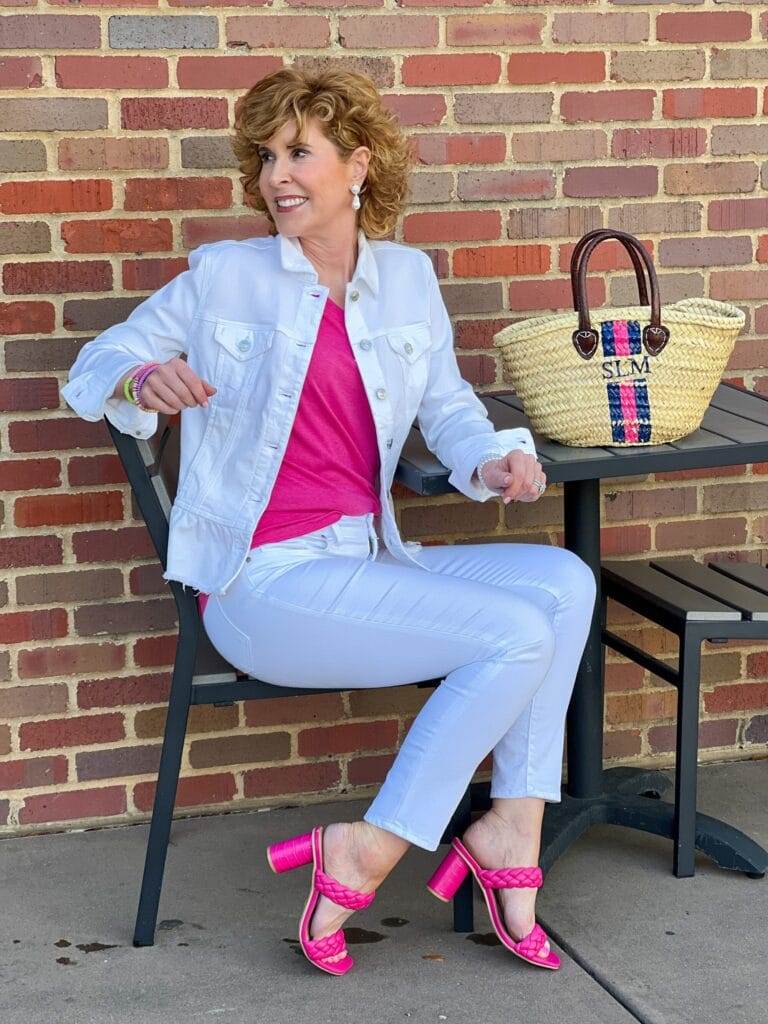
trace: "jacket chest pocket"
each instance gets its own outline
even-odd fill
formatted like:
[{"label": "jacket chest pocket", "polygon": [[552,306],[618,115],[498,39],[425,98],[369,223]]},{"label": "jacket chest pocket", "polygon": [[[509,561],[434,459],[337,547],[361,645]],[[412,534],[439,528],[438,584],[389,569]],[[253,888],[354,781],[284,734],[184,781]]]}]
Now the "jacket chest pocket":
[{"label": "jacket chest pocket", "polygon": [[216,359],[214,373],[214,387],[220,384],[239,387],[246,383],[262,364],[266,354],[273,344],[275,329],[261,325],[240,324],[233,322],[217,322],[214,327],[213,335],[216,346]]},{"label": "jacket chest pocket", "polygon": [[431,343],[430,329],[427,323],[418,323],[387,331],[386,341],[394,354],[402,375],[403,388],[407,396],[420,398],[426,385],[429,365],[429,351]]}]

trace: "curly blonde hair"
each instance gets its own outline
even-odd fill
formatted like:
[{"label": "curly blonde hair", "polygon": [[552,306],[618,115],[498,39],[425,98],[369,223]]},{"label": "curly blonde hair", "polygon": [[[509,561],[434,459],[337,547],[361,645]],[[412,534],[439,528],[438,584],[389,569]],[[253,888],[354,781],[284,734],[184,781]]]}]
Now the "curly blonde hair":
[{"label": "curly blonde hair", "polygon": [[326,136],[336,147],[342,160],[346,161],[358,146],[367,146],[371,152],[366,179],[360,193],[359,226],[368,238],[381,238],[392,234],[407,201],[409,172],[415,160],[395,115],[384,107],[381,97],[372,80],[363,74],[335,69],[308,71],[290,65],[265,76],[240,99],[232,146],[242,174],[240,179],[254,209],[266,215],[270,223],[270,234],[277,234],[277,227],[261,194],[258,182],[263,165],[257,149],[293,118],[298,126],[295,142],[303,137],[308,119],[317,118]]}]

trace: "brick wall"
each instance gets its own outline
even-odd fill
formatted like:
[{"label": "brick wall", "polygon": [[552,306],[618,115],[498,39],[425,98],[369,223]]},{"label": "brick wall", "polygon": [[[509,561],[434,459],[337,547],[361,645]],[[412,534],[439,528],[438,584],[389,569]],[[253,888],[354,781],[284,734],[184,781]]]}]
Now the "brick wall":
[{"label": "brick wall", "polygon": [[[727,378],[768,394],[768,129],[766,109],[768,2],[647,4],[634,0],[441,4],[439,0],[360,0],[359,4],[284,0],[266,8],[240,0],[0,0],[0,170],[3,365],[0,377],[0,516],[0,829],[22,832],[144,817],[150,810],[174,645],[175,613],[104,427],[75,418],[58,397],[58,387],[82,342],[127,315],[143,298],[186,267],[185,253],[202,242],[265,233],[245,206],[227,138],[237,97],[262,75],[294,59],[310,65],[332,61],[369,73],[398,114],[418,153],[412,206],[396,237],[429,251],[443,280],[463,372],[481,391],[503,385],[491,335],[513,319],[571,304],[566,271],[574,239],[599,224],[636,233],[654,253],[665,302],[692,294],[732,300],[747,310],[747,326],[730,363]],[[363,794],[380,780],[425,693],[406,688],[193,710],[178,802],[181,811]],[[768,464],[605,481],[603,546],[607,555],[637,557],[650,550],[760,561],[768,539]],[[705,652],[701,757],[765,756],[768,752],[768,656],[756,645],[734,644]],[[434,543],[483,539],[562,543],[562,494],[553,486],[536,504],[471,503],[458,494],[428,502],[398,487],[398,509],[404,535]],[[606,755],[613,759],[669,763],[673,741],[673,692],[645,672],[611,657],[608,672]],[[635,293],[624,255],[604,245],[594,258],[593,301],[625,301]],[[670,637],[612,609],[611,620],[671,658]]]}]

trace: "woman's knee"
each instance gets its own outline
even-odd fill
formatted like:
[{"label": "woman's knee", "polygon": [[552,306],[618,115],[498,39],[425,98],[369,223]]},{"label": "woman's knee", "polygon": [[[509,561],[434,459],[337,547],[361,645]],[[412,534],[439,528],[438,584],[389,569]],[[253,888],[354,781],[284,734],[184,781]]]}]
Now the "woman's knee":
[{"label": "woman's knee", "polygon": [[512,621],[512,627],[508,629],[509,635],[509,642],[503,646],[502,655],[504,660],[511,661],[536,662],[545,672],[554,657],[556,645],[556,634],[550,617],[536,605],[527,601],[520,601],[517,605]]},{"label": "woman's knee", "polygon": [[590,611],[593,609],[596,597],[597,586],[594,572],[582,558],[571,551],[566,549],[560,549],[558,565],[557,582],[561,600]]}]

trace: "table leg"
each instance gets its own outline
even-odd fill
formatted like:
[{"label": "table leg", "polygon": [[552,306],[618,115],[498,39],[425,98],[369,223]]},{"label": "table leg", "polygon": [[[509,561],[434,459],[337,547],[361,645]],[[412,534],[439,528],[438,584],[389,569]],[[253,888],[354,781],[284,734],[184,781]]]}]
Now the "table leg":
[{"label": "table leg", "polygon": [[564,482],[564,509],[565,547],[583,559],[592,569],[599,588],[590,628],[567,716],[568,795],[581,798],[597,796],[602,792],[603,711],[604,706],[600,610],[600,485],[597,479]]}]

